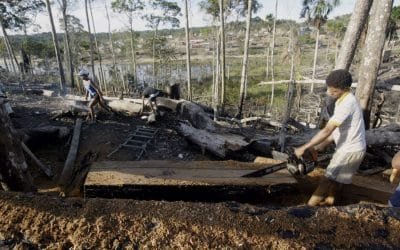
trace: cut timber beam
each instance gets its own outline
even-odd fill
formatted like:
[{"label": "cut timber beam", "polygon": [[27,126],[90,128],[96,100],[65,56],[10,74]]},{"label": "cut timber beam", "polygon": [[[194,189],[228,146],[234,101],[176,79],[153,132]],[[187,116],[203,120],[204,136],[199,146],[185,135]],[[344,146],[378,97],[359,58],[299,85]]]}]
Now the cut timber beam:
[{"label": "cut timber beam", "polygon": [[243,178],[242,176],[263,168],[274,165],[274,163],[261,163],[239,162],[230,160],[228,161],[175,161],[152,160],[148,161],[110,161],[96,162],[92,164],[85,182],[85,186],[103,185],[175,185],[265,185],[265,186],[285,183],[290,185],[297,182],[286,169],[258,178]]},{"label": "cut timber beam", "polygon": [[71,143],[71,144],[67,158],[65,162],[64,167],[59,180],[59,185],[64,188],[71,182],[71,178],[73,173],[73,169],[75,161],[79,147],[80,134],[82,122],[82,119],[78,118],[76,122]]},{"label": "cut timber beam", "polygon": [[94,194],[98,190],[113,190],[116,192],[123,192],[124,187],[130,190],[137,188],[165,187],[164,189],[171,187],[187,188],[200,187],[206,188],[230,186],[243,187],[250,187],[259,186],[268,187],[276,185],[293,184],[298,183],[286,169],[281,170],[262,177],[254,178],[244,178],[242,176],[274,164],[272,163],[249,163],[233,161],[161,161],[153,160],[151,161],[110,161],[96,162],[92,164],[84,185],[86,195]]}]

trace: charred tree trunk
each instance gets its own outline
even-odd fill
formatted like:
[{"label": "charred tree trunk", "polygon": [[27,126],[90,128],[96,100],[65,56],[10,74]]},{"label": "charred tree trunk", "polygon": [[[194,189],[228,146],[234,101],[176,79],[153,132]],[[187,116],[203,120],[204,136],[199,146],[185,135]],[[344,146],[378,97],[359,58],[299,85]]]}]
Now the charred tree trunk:
[{"label": "charred tree trunk", "polygon": [[1,187],[12,190],[33,191],[35,190],[32,177],[28,170],[28,168],[21,145],[21,140],[13,128],[11,121],[7,113],[4,103],[4,99],[0,97],[0,177]]}]

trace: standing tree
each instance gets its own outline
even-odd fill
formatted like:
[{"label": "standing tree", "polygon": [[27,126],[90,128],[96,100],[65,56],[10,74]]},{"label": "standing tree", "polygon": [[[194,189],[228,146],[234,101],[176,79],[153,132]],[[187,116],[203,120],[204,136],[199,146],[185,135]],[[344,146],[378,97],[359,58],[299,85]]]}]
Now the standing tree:
[{"label": "standing tree", "polygon": [[89,14],[88,1],[91,1],[89,0],[85,0],[85,10],[87,23],[89,42],[90,53],[90,57],[92,72],[92,76],[94,80],[95,78],[95,71],[94,56],[93,41],[93,37],[91,33],[91,27],[89,19]]},{"label": "standing tree", "polygon": [[220,57],[221,79],[221,96],[220,103],[222,107],[222,109],[224,109],[225,101],[225,93],[226,89],[225,78],[226,78],[225,69],[226,65],[225,64],[225,35],[224,18],[225,20],[224,11],[224,2],[223,0],[219,0],[219,7],[220,27],[220,37],[221,35],[220,42]]},{"label": "standing tree", "polygon": [[[303,7],[300,14],[301,19],[307,16],[308,20],[313,22],[314,27],[315,27],[317,32],[316,37],[314,56],[313,65],[312,79],[315,80],[316,66],[318,53],[319,41],[319,35],[321,26],[327,21],[329,15],[333,8],[339,5],[340,1],[338,0],[303,0]],[[314,89],[314,81],[311,86],[310,92],[313,93]]]},{"label": "standing tree", "polygon": [[116,58],[112,36],[111,29],[111,23],[109,13],[108,11],[107,0],[104,0],[105,7],[107,20],[108,24],[108,34],[109,44],[112,56],[112,63],[113,61],[112,69],[111,73],[112,72],[114,79],[116,79],[117,83],[117,85],[120,85],[119,79],[117,75],[118,75],[117,70],[116,62]]},{"label": "standing tree", "polygon": [[357,0],[355,4],[354,10],[349,22],[347,26],[345,35],[343,39],[341,49],[340,49],[335,68],[338,69],[344,69],[349,70],[352,61],[360,38],[366,24],[370,8],[373,0]]},{"label": "standing tree", "polygon": [[275,67],[274,60],[274,56],[275,38],[276,29],[277,11],[278,4],[277,0],[275,0],[275,15],[273,21],[273,32],[271,48],[271,76],[272,80],[271,93],[271,109],[273,104],[274,99],[275,85],[275,73],[274,69]]},{"label": "standing tree", "polygon": [[[99,47],[97,39],[97,35],[95,25],[93,13],[92,8],[92,4],[90,3],[94,0],[90,0],[89,3],[89,7],[91,19],[92,20],[93,32],[94,41],[97,55],[98,55],[99,62],[100,76],[100,83],[102,83],[106,93],[107,95],[107,89],[104,77],[104,75],[102,63],[102,58]],[[101,89],[101,84],[100,87]]]},{"label": "standing tree", "polygon": [[11,60],[11,62],[14,72],[18,72],[19,64],[10,41],[8,34],[6,30],[11,29],[19,30],[25,27],[25,25],[29,22],[29,18],[27,16],[30,12],[38,10],[45,6],[41,0],[22,0],[20,1],[0,1],[0,24],[2,31],[5,45],[9,56]]},{"label": "standing tree", "polygon": [[52,30],[53,43],[54,45],[55,53],[58,65],[60,77],[60,91],[61,95],[64,95],[66,90],[65,89],[65,80],[64,71],[61,58],[60,52],[57,39],[57,34],[55,28],[54,21],[51,8],[50,1],[48,0],[45,1],[49,17]]},{"label": "standing tree", "polygon": [[124,13],[127,15],[128,19],[130,34],[131,50],[131,54],[132,66],[134,74],[134,75],[135,80],[137,76],[136,71],[136,53],[135,44],[134,23],[134,19],[138,16],[139,12],[143,10],[145,5],[144,4],[142,0],[113,0],[111,4],[113,10],[114,10],[120,13]]},{"label": "standing tree", "polygon": [[186,46],[186,55],[187,75],[187,98],[190,102],[192,99],[192,95],[191,76],[191,71],[190,52],[190,46],[189,27],[188,7],[188,5],[187,0],[184,0],[185,8],[185,26]]},{"label": "standing tree", "polygon": [[382,0],[378,1],[374,1],[372,5],[368,26],[368,30],[364,47],[362,60],[359,71],[358,84],[356,91],[356,95],[363,110],[365,124],[367,129],[369,128],[371,107],[372,105],[372,100],[376,83],[378,72],[380,66],[382,54],[384,48],[387,28],[393,4],[393,0]]},{"label": "standing tree", "polygon": [[147,21],[148,26],[154,31],[152,42],[153,40],[153,80],[157,87],[158,84],[158,80],[155,73],[156,71],[155,67],[156,45],[156,41],[158,38],[158,30],[160,25],[164,25],[172,27],[172,28],[179,27],[179,19],[177,18],[181,13],[181,9],[176,2],[169,1],[165,0],[153,0],[148,7],[148,13],[145,17]]},{"label": "standing tree", "polygon": [[248,5],[248,10],[246,22],[246,34],[244,44],[244,53],[243,58],[242,69],[240,87],[239,107],[237,116],[240,118],[242,117],[242,112],[245,95],[245,84],[247,80],[248,60],[248,49],[250,37],[250,26],[252,10],[252,0],[249,0]]},{"label": "standing tree", "polygon": [[68,27],[68,20],[69,16],[67,13],[68,6],[69,2],[68,0],[58,0],[59,9],[61,10],[64,33],[64,41],[65,47],[66,59],[68,63],[68,67],[69,77],[71,82],[71,86],[73,89],[75,84],[74,81],[74,72],[73,61],[71,52],[70,41],[70,37]]}]

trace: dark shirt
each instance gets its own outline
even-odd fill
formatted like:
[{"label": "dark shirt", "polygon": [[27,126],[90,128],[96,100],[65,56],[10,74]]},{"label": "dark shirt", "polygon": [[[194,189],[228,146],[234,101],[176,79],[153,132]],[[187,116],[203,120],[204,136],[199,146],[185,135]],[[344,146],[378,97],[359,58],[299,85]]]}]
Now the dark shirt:
[{"label": "dark shirt", "polygon": [[148,98],[151,96],[149,95],[155,94],[160,92],[159,90],[151,87],[147,87],[143,90],[142,95],[143,97]]}]

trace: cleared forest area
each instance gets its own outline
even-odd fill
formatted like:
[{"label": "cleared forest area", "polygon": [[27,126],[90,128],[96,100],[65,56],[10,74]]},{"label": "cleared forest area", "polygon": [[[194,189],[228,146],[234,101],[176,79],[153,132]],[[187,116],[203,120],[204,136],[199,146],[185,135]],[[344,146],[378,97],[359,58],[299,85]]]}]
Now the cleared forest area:
[{"label": "cleared forest area", "polygon": [[[330,18],[331,10],[339,5],[339,1],[303,1],[304,23],[276,17],[276,10],[262,18],[253,16],[261,7],[262,1],[200,1],[201,10],[212,20],[212,25],[200,28],[188,27],[190,16],[190,1],[158,1],[146,2],[131,0],[84,1],[85,16],[69,16],[74,1],[23,0],[18,4],[0,1],[0,11],[3,36],[0,42],[0,247],[6,249],[140,249],[144,248],[327,249],[397,249],[400,245],[400,210],[387,205],[398,184],[389,182],[392,158],[400,149],[400,45],[397,37],[400,8],[390,0],[357,0],[352,14]],[[367,154],[350,184],[345,184],[333,206],[308,206],[307,202],[322,177],[335,149],[334,145],[319,154],[309,171],[294,173],[289,170],[294,148],[304,144],[324,126],[327,92],[324,78],[334,69],[347,69],[353,76],[352,91],[361,105],[365,118]],[[109,13],[117,13],[126,18],[126,28],[117,32],[97,33],[91,7],[101,6],[109,22]],[[53,24],[52,33],[9,35],[10,30],[26,30],[36,13],[46,13]],[[89,117],[91,100],[85,98],[86,90],[81,73],[86,71],[97,84],[101,99],[112,111],[94,105],[94,120]],[[165,95],[157,97],[154,110],[142,92],[147,87],[154,87]],[[140,17],[150,30],[137,32],[133,17]],[[63,16],[57,21],[51,14],[56,7]],[[323,4],[322,13],[316,12],[317,2]],[[63,31],[57,35],[55,25],[60,25]]]}]

